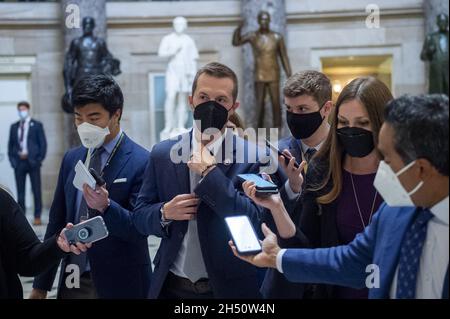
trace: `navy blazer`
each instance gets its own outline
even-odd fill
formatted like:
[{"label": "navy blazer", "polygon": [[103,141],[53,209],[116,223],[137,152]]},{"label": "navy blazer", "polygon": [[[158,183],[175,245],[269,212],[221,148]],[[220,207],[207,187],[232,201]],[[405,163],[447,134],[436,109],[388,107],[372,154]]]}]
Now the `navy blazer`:
[{"label": "navy blazer", "polygon": [[[43,126],[41,122],[31,119],[29,123],[29,126],[27,138],[28,160],[32,168],[40,166],[46,155],[47,148],[47,144]],[[20,149],[20,145],[18,135],[19,126],[20,122],[19,121],[11,125],[10,130],[9,140],[8,147],[8,156],[12,167],[16,169],[18,164],[20,160],[19,153]]]},{"label": "navy blazer", "polygon": [[[128,215],[134,209],[137,197],[142,183],[144,170],[150,153],[126,136],[123,140],[115,155],[104,172],[104,176],[109,194],[111,205],[105,212],[104,217],[109,233],[107,238],[93,244],[92,248],[87,251],[91,268],[91,275],[99,298],[147,298],[151,275],[151,265],[146,237],[138,233],[131,224],[122,224],[121,220],[112,224],[108,222],[107,215],[122,214]],[[73,179],[75,175],[74,167],[79,160],[85,161],[87,149],[83,147],[79,147],[66,152],[61,167],[54,199],[50,211],[49,222],[45,236],[46,239],[61,231],[68,222],[73,223],[76,215],[76,202],[77,190],[73,185]],[[50,271],[35,278],[34,288],[50,291],[56,274],[57,266]],[[126,179],[126,182],[114,183],[115,179]],[[67,258],[62,263],[61,269],[65,269]],[[62,283],[60,275],[59,288]]]},{"label": "navy blazer", "polygon": [[[236,163],[236,150],[247,150],[246,156],[251,154],[253,146],[242,138],[235,136],[226,139],[226,142],[233,141],[233,159],[231,164],[224,163],[220,164],[202,179],[194,191],[201,200],[197,212],[198,233],[203,257],[215,298],[260,298],[259,290],[258,269],[251,265],[236,258],[229,247],[228,242],[231,238],[224,220],[228,216],[244,214],[250,217],[256,228],[260,228],[259,222],[262,209],[238,190],[242,183],[236,175],[246,173],[258,173],[261,165],[258,161],[252,163],[246,158],[243,163]],[[177,140],[166,140],[154,146],[146,170],[143,185],[139,196],[136,211],[131,216],[134,224],[141,233],[147,235],[154,235],[163,238],[154,261],[155,266],[149,298],[158,298],[169,270],[177,257],[188,226],[188,221],[173,221],[166,229],[161,226],[161,215],[160,210],[164,203],[169,201],[179,194],[191,193],[190,188],[189,168],[186,163],[189,159],[192,132],[181,135]],[[171,154],[179,154],[180,148],[184,149],[182,162],[174,163],[171,159]]]},{"label": "navy blazer", "polygon": [[[365,288],[366,279],[370,273],[366,273],[366,267],[372,263],[378,266],[380,277],[379,288],[369,288],[369,298],[376,299],[386,299],[390,297],[390,292],[398,262],[402,242],[405,234],[413,218],[416,209],[411,207],[390,207],[383,203],[378,211],[374,216],[372,223],[348,245],[318,249],[288,249],[283,256],[282,263],[283,272],[287,279],[294,282],[319,283],[352,287],[358,289]],[[441,296],[448,299],[448,269]]]}]

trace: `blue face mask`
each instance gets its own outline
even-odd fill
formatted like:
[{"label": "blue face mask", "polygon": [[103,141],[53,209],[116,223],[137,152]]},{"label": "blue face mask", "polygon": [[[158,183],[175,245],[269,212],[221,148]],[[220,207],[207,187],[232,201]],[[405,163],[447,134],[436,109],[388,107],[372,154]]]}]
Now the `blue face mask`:
[{"label": "blue face mask", "polygon": [[29,114],[29,111],[25,110],[20,111],[18,112],[20,119],[22,119],[23,120],[27,118]]}]

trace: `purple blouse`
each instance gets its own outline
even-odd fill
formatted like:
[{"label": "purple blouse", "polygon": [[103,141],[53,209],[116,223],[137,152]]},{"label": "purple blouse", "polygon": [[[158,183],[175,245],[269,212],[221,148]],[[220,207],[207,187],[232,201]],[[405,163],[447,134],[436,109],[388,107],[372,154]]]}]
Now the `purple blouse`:
[{"label": "purple blouse", "polygon": [[[340,244],[345,245],[353,241],[357,234],[363,232],[364,228],[358,209],[354,192],[350,173],[343,169],[343,180],[341,193],[337,200],[337,205],[336,218]],[[353,180],[358,201],[364,223],[367,226],[369,222],[376,191],[373,185],[375,174],[357,175],[352,174]],[[344,287],[337,287],[337,298],[344,299],[368,299],[368,289],[355,289]],[[383,200],[381,196],[377,193],[372,216],[378,209]]]}]

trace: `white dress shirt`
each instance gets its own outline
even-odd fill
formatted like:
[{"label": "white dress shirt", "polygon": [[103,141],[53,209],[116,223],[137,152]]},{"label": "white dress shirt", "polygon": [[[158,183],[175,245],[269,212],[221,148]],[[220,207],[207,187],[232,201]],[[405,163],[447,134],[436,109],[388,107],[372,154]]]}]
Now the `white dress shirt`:
[{"label": "white dress shirt", "polygon": [[[420,260],[419,269],[417,277],[416,296],[417,299],[442,299],[443,286],[449,262],[449,196],[431,208],[430,211],[435,216],[428,222],[427,229],[427,233]],[[396,298],[398,269],[398,265],[391,285],[390,296],[391,299]]]},{"label": "white dress shirt", "polygon": [[22,152],[18,155],[22,154],[23,155],[28,155],[27,141],[30,124],[31,118],[29,115],[24,121],[24,132],[23,139],[22,143],[20,143],[21,125],[20,121],[19,123],[18,130],[17,135],[18,133],[18,140],[22,150]]},{"label": "white dress shirt", "polygon": [[[184,237],[177,257],[171,267],[170,271],[179,277],[188,278],[184,271],[183,266],[185,263],[186,257],[189,252],[187,250],[188,242],[192,240],[198,241],[198,247],[200,247],[200,243],[198,235],[197,224],[196,218],[188,221],[188,229]],[[221,149],[223,140],[227,133],[227,129],[223,134],[205,147],[213,154],[218,154],[218,151]],[[208,278],[208,276],[205,264],[201,254],[199,254],[199,258],[197,266],[200,274],[200,278]],[[192,153],[199,151],[199,143],[195,137],[196,133],[194,128],[192,136]],[[190,189],[191,193],[193,193],[195,189]],[[191,173],[189,178],[193,179],[192,178]]]}]

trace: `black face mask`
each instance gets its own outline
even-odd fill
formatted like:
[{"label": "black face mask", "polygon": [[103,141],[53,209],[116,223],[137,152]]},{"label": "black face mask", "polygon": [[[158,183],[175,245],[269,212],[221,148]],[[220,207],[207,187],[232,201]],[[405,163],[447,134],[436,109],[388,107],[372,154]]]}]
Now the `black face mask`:
[{"label": "black face mask", "polygon": [[324,119],[319,111],[313,113],[305,114],[298,114],[288,111],[287,112],[286,117],[288,126],[290,130],[292,135],[297,139],[304,139],[309,137],[314,134],[315,131],[319,128],[322,123]]},{"label": "black face mask", "polygon": [[195,107],[193,117],[195,121],[200,121],[201,126],[200,130],[202,134],[203,132],[209,128],[214,128],[220,130],[224,127],[228,119],[228,110],[223,106],[215,101],[209,101],[198,105]]},{"label": "black face mask", "polygon": [[355,127],[344,127],[337,130],[337,133],[339,140],[347,154],[353,157],[357,157],[361,158],[367,156],[373,151],[374,147],[373,134],[369,131],[361,128]]}]

